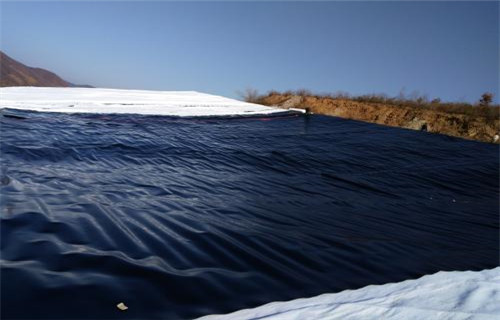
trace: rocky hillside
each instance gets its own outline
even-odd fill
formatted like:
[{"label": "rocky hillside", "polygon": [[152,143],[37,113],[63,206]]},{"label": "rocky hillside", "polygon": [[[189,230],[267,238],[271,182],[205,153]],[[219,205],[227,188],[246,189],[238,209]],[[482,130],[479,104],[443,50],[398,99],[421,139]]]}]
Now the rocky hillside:
[{"label": "rocky hillside", "polygon": [[[4,53],[0,51],[0,87],[19,86],[55,87],[75,87],[77,86],[60,78],[59,76],[49,71],[44,69],[27,66],[11,58]],[[83,87],[89,87],[88,85]]]},{"label": "rocky hillside", "polygon": [[399,106],[379,103],[361,102],[350,99],[335,98],[306,95],[272,93],[258,98],[258,102],[267,105],[279,106],[285,108],[307,108],[310,112],[385,125],[425,131],[492,143],[499,143],[500,122],[498,116],[498,107],[489,108],[487,115],[475,114],[461,114],[457,112],[451,112],[441,111],[425,108]]}]

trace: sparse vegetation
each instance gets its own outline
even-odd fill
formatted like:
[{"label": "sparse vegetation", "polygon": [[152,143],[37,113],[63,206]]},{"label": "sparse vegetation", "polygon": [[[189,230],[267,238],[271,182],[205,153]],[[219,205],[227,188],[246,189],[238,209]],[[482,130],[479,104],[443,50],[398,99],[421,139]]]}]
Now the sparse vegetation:
[{"label": "sparse vegetation", "polygon": [[[292,96],[299,96],[303,98],[308,97],[313,97],[319,99],[348,100],[364,103],[389,105],[391,106],[433,110],[441,112],[483,117],[490,120],[498,119],[500,114],[500,106],[492,104],[493,98],[493,94],[489,93],[484,93],[477,104],[473,104],[465,102],[443,102],[438,97],[431,100],[425,95],[421,95],[417,92],[413,92],[407,97],[403,91],[396,97],[390,97],[384,94],[369,94],[357,96],[352,96],[345,92],[341,92],[322,94],[314,94],[304,88],[296,91],[287,91],[280,93],[274,90],[270,91],[265,95],[260,95],[254,90],[247,90],[244,97],[246,101],[263,104],[267,104],[267,98],[274,95],[280,95],[285,100]],[[302,107],[307,107],[303,104]]]},{"label": "sparse vegetation", "polygon": [[238,92],[238,95],[242,98],[247,102],[254,103],[259,103],[260,99],[261,101],[261,96],[256,89],[251,88],[247,88],[244,92]]},{"label": "sparse vegetation", "polygon": [[492,103],[493,99],[493,94],[488,92],[487,92],[482,95],[480,100],[479,102],[480,106],[482,106],[486,107],[490,105]]},{"label": "sparse vegetation", "polygon": [[345,92],[340,92],[324,94],[314,94],[307,90],[301,90],[281,92],[271,91],[264,95],[259,95],[253,90],[248,91],[244,97],[248,101],[265,105],[287,108],[303,108],[313,113],[332,116],[380,124],[384,125],[444,134],[469,139],[487,142],[499,143],[500,139],[496,138],[500,130],[500,106],[493,103],[493,95],[485,92],[476,103],[460,102],[444,102],[438,98],[429,99],[427,95],[422,95],[415,91],[407,96],[403,89],[396,97],[390,97],[384,94],[372,94],[353,96]]}]

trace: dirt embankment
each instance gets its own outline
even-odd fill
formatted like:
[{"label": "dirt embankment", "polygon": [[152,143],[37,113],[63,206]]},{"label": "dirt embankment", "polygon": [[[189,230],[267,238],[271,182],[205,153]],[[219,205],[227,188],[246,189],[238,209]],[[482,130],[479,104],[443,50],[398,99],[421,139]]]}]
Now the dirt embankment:
[{"label": "dirt embankment", "polygon": [[442,134],[485,142],[500,143],[499,135],[500,119],[489,119],[479,116],[450,113],[427,109],[422,109],[373,103],[360,102],[347,99],[337,99],[306,96],[273,94],[259,98],[259,103],[287,108],[308,108],[310,112],[385,125]]}]

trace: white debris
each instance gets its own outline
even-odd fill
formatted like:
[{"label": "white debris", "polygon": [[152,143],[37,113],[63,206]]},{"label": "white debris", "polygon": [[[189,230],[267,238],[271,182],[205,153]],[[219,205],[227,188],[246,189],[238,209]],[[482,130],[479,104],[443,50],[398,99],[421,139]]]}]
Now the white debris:
[{"label": "white debris", "polygon": [[296,111],[302,113],[307,113],[307,110],[306,109],[296,108],[288,108],[288,110]]},{"label": "white debris", "polygon": [[241,310],[227,315],[212,315],[200,318],[204,320],[221,320],[264,319],[285,320],[314,319],[329,320],[336,319],[349,320],[360,319],[364,320],[393,319],[418,320],[451,319],[455,320],[466,319],[475,320],[500,319],[500,267],[490,270],[485,270],[478,272],[441,272],[418,279],[389,284],[368,286],[357,290],[348,290],[334,294],[324,294],[313,298],[292,300],[287,302],[274,302],[252,309]]},{"label": "white debris", "polygon": [[129,308],[122,302],[121,302],[117,304],[117,308],[123,311],[127,310]]},{"label": "white debris", "polygon": [[87,88],[10,87],[0,88],[0,108],[7,108],[47,112],[135,114],[177,116],[185,117],[204,116],[266,115],[274,113],[284,112],[285,110],[236,100],[219,96],[190,91],[157,91]]}]

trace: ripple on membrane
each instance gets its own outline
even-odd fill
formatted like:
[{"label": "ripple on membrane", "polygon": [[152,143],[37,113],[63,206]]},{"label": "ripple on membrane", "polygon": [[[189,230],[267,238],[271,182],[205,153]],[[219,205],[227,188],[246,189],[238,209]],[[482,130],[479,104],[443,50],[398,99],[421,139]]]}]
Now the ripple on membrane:
[{"label": "ripple on membrane", "polygon": [[[210,314],[224,314],[277,301],[284,301],[417,278],[440,271],[493,269],[499,265],[498,180],[500,146],[316,115],[220,119],[178,118],[142,115],[78,114],[34,112],[23,110],[0,111],[0,175],[1,319],[191,319]],[[120,302],[129,307],[125,312],[116,307]]]}]

